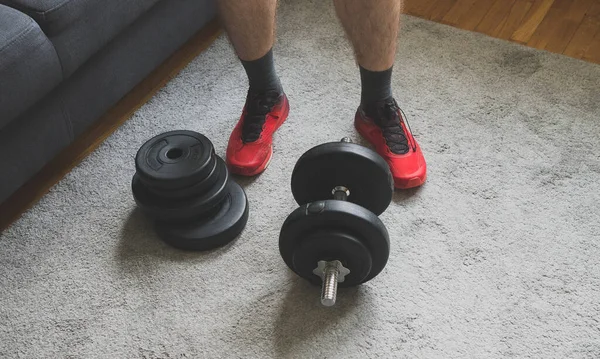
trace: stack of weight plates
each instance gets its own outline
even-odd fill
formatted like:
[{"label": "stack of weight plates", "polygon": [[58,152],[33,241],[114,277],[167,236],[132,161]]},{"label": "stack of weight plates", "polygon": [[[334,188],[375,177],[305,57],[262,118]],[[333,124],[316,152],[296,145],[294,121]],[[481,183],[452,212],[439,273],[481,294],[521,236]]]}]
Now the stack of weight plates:
[{"label": "stack of weight plates", "polygon": [[132,181],[132,189],[135,200],[140,209],[155,222],[157,232],[164,241],[177,248],[195,250],[207,250],[227,244],[236,238],[245,227],[248,217],[248,204],[246,195],[243,189],[231,179],[224,161],[216,155],[211,141],[201,134],[191,131],[171,131],[157,136],[146,142],[139,150],[136,157],[136,171]]}]

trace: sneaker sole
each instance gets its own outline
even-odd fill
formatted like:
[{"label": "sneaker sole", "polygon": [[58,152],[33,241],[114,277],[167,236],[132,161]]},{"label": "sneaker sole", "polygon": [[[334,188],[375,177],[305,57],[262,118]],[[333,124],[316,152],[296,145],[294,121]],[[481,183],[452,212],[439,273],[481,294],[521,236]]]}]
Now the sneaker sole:
[{"label": "sneaker sole", "polygon": [[[394,177],[394,187],[398,189],[409,189],[419,187],[423,185],[426,181],[426,171],[420,178],[419,176],[408,178],[402,178]],[[362,132],[359,126],[354,122],[355,128],[360,135],[370,143],[374,142],[367,135]]]},{"label": "sneaker sole", "polygon": [[414,178],[406,179],[394,178],[395,186],[395,188],[400,189],[407,189],[414,188],[422,186],[425,182],[426,181],[426,177],[421,178],[419,177],[412,177]]},{"label": "sneaker sole", "polygon": [[229,171],[233,174],[250,177],[255,176],[265,171],[269,165],[271,161],[273,153],[272,145],[268,156],[263,164],[256,168],[238,167],[229,165]]}]

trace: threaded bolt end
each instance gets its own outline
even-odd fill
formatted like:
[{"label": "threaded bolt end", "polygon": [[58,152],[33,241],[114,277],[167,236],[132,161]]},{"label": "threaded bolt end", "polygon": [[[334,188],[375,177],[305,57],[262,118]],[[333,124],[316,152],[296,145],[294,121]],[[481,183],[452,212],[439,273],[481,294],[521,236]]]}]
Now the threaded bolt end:
[{"label": "threaded bolt end", "polygon": [[338,282],[339,269],[337,263],[333,263],[329,262],[324,270],[324,274],[323,278],[321,298],[321,303],[325,306],[333,306],[336,301]]}]

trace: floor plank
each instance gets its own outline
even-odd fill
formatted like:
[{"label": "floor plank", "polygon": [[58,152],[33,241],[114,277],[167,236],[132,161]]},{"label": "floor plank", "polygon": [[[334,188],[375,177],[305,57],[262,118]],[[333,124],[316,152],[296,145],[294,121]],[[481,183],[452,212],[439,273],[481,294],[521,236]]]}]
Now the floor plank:
[{"label": "floor plank", "polygon": [[586,51],[583,57],[582,58],[586,60],[592,61],[598,63],[600,63],[600,31],[598,31]]},{"label": "floor plank", "polygon": [[425,18],[430,18],[426,16],[427,12],[431,6],[431,1],[418,1],[410,0],[404,2],[404,12],[408,14]]},{"label": "floor plank", "polygon": [[429,14],[429,19],[435,21],[440,22],[449,11],[453,7],[457,0],[438,0],[434,2],[429,10],[430,16]]},{"label": "floor plank", "polygon": [[588,16],[599,17],[600,17],[600,0],[596,0],[595,2],[590,8],[587,13]]},{"label": "floor plank", "polygon": [[457,24],[458,27],[467,30],[475,30],[480,23],[493,6],[494,1],[490,0],[477,0],[474,4],[469,10],[468,12],[463,14],[459,20]]},{"label": "floor plank", "polygon": [[412,15],[439,22],[467,30],[476,31],[499,38],[589,61],[600,63],[599,47],[597,35],[600,30],[600,0],[405,0],[405,12]]},{"label": "floor plank", "polygon": [[528,46],[539,49],[545,49],[546,46],[555,35],[556,25],[560,20],[562,15],[560,10],[554,9],[550,9],[542,22],[538,27],[527,43]]},{"label": "floor plank", "polygon": [[600,19],[592,16],[585,16],[583,20],[578,27],[573,37],[563,53],[568,56],[580,59],[582,59],[592,44],[596,35],[600,33]]},{"label": "floor plank", "polygon": [[528,46],[540,49],[545,49],[548,44],[554,37],[559,36],[557,33],[557,26],[564,18],[564,16],[568,9],[572,0],[555,0],[550,9],[527,43]]},{"label": "floor plank", "polygon": [[554,35],[548,42],[545,48],[546,50],[558,53],[563,53],[566,48],[573,37],[577,29],[582,22],[587,12],[593,4],[597,2],[597,0],[573,0],[565,14],[562,14],[559,22],[555,24]]},{"label": "floor plank", "polygon": [[450,9],[447,14],[443,17],[442,22],[447,24],[454,25],[458,24],[462,16],[468,13],[470,9],[474,6],[476,0],[458,0]]},{"label": "floor plank", "polygon": [[514,41],[526,44],[533,35],[546,16],[555,0],[536,0],[529,11],[522,23],[513,34],[510,39]]},{"label": "floor plank", "polygon": [[514,33],[520,25],[527,14],[531,8],[533,4],[533,0],[517,0],[513,5],[507,17],[507,19],[504,25],[498,34],[499,38],[508,40]]},{"label": "floor plank", "polygon": [[582,58],[586,60],[595,62],[600,64],[600,1],[598,1],[589,9],[585,17],[588,18],[592,26],[596,25],[596,33],[593,39],[586,48],[586,50]]},{"label": "floor plank", "polygon": [[491,8],[480,23],[476,28],[475,31],[480,32],[496,37],[500,32],[507,20],[507,17],[510,13],[512,7],[516,0],[496,0]]}]

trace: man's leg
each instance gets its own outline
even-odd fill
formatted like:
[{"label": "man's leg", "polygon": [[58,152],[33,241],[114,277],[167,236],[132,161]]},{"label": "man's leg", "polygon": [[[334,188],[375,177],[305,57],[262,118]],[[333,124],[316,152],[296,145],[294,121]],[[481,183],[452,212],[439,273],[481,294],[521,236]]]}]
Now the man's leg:
[{"label": "man's leg", "polygon": [[272,155],[272,138],[274,131],[286,120],[289,109],[288,103],[275,70],[272,50],[275,34],[275,16],[277,4],[277,0],[219,0],[219,6],[221,17],[231,42],[247,74],[249,81],[249,88],[243,113],[239,122],[231,134],[227,151],[227,162],[230,169],[233,173],[250,176],[255,175],[265,170],[269,163]]},{"label": "man's leg", "polygon": [[234,47],[237,54],[242,60],[249,61],[255,60],[264,56],[272,47],[274,42],[275,24],[275,16],[277,4],[277,0],[219,0],[219,5],[220,15],[228,35]]},{"label": "man's leg", "polygon": [[408,188],[422,185],[426,177],[426,164],[419,146],[412,135],[404,117],[392,95],[391,82],[392,72],[396,51],[402,5],[402,0],[334,0],[336,11],[353,46],[360,71],[362,88],[361,93],[361,103],[355,118],[355,125],[360,134],[375,146],[377,151],[389,162],[397,188]]}]

